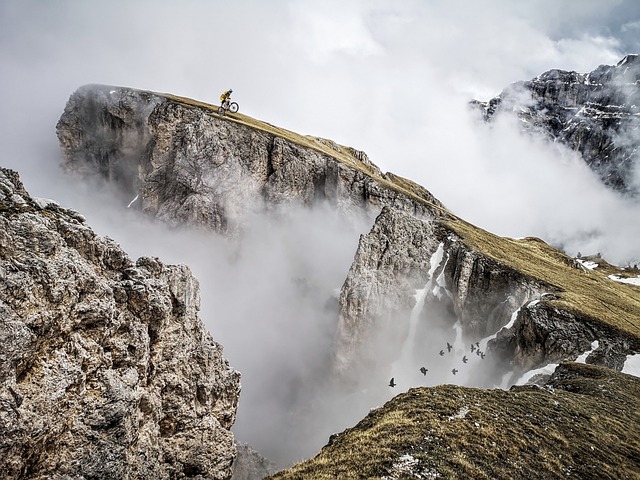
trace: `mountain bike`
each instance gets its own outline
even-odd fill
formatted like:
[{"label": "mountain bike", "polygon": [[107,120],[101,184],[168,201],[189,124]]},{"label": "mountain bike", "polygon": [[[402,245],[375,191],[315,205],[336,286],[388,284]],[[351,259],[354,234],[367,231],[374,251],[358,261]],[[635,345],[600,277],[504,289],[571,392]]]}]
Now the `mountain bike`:
[{"label": "mountain bike", "polygon": [[230,102],[227,100],[221,104],[218,110],[218,114],[223,115],[225,115],[225,112],[228,111],[232,113],[236,113],[239,109],[239,105],[235,102]]}]

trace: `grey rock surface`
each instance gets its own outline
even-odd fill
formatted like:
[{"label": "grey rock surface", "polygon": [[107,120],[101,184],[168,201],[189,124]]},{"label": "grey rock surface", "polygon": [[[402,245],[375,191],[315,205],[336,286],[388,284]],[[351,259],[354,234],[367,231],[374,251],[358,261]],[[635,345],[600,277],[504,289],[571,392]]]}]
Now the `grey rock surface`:
[{"label": "grey rock surface", "polygon": [[640,127],[640,55],[628,55],[615,66],[602,65],[587,74],[556,69],[548,71],[531,80],[515,83],[504,89],[500,95],[486,102],[472,102],[481,107],[485,119],[490,119],[499,112],[515,112],[529,130],[539,131],[579,152],[585,161],[599,176],[605,184],[622,191],[632,191],[634,170],[639,164],[640,142],[637,132]]},{"label": "grey rock surface", "polygon": [[224,359],[221,346],[214,341],[199,318],[199,285],[186,266],[165,265],[156,258],[143,257],[133,262],[112,239],[96,236],[78,213],[60,207],[56,203],[30,198],[14,171],[0,169],[0,431],[0,468],[3,478],[148,479],[199,478],[229,479],[236,453],[231,427],[234,423],[240,387],[239,376]]},{"label": "grey rock surface", "polygon": [[384,174],[360,151],[319,138],[303,137],[238,114],[219,117],[212,106],[184,99],[125,88],[96,85],[87,85],[77,90],[70,98],[57,126],[66,171],[82,175],[97,176],[118,186],[128,200],[139,198],[133,204],[148,214],[173,226],[184,225],[200,227],[228,234],[237,233],[247,215],[292,204],[309,205],[317,201],[324,201],[346,214],[375,216],[385,204],[421,216],[437,214],[443,206],[425,189],[392,174]]},{"label": "grey rock surface", "polygon": [[260,480],[275,472],[275,465],[256,451],[249,445],[245,443],[237,443],[237,457],[234,466],[234,470],[232,480]]},{"label": "grey rock surface", "polygon": [[445,219],[421,220],[393,208],[385,208],[377,218],[370,232],[362,236],[350,270],[340,295],[340,308],[335,347],[335,370],[352,383],[365,372],[369,375],[384,365],[390,365],[397,356],[409,330],[409,320],[416,301],[415,296],[418,289],[428,288],[419,315],[418,331],[422,330],[425,354],[434,347],[428,341],[430,336],[441,336],[438,332],[459,326],[465,346],[485,338],[488,352],[495,363],[492,381],[496,383],[507,371],[514,371],[514,380],[525,371],[565,360],[573,360],[591,349],[592,342],[598,339],[599,345],[587,358],[587,362],[621,370],[627,355],[631,355],[640,349],[640,340],[600,321],[582,316],[568,309],[555,306],[557,288],[499,261],[473,246],[448,225]]}]

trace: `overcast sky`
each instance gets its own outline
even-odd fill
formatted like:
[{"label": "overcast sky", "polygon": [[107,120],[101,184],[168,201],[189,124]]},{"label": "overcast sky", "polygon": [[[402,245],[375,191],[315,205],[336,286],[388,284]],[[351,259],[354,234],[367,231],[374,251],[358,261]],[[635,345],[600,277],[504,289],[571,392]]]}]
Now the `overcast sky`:
[{"label": "overcast sky", "polygon": [[[219,266],[207,243],[198,237],[185,249],[186,238],[167,234],[151,235],[152,227],[108,207],[104,196],[91,203],[91,188],[72,183],[59,172],[59,151],[54,128],[70,94],[84,83],[103,83],[171,93],[216,103],[221,92],[231,87],[243,113],[300,133],[324,137],[365,151],[380,168],[416,180],[462,217],[501,235],[538,236],[573,253],[601,253],[614,262],[640,261],[640,206],[605,189],[577,157],[557,146],[521,134],[516,123],[505,119],[486,129],[467,109],[469,99],[488,100],[512,82],[529,79],[553,67],[587,73],[602,64],[616,64],[626,53],[640,53],[640,1],[634,0],[332,0],[70,1],[0,0],[0,85],[3,95],[0,110],[0,166],[17,169],[32,195],[53,198],[86,214],[93,229],[120,242],[131,256],[157,255],[167,262],[189,262],[202,282],[204,322],[228,322],[214,327],[214,337],[221,339],[233,364],[243,372],[243,403],[250,406],[239,418],[241,438],[270,445],[274,430],[250,431],[256,417],[264,419],[265,391],[253,388],[256,381],[278,386],[287,381],[281,370],[265,372],[264,365],[292,368],[280,338],[273,338],[273,325],[258,328],[250,322],[272,308],[271,321],[280,321],[293,351],[303,350],[307,357],[327,353],[317,346],[327,324],[321,318],[304,341],[299,320],[308,309],[319,312],[316,303],[296,304],[297,291],[286,289],[300,265],[309,265],[327,289],[341,287],[353,255],[358,236],[343,225],[332,227],[326,218],[286,233],[293,247],[269,230],[247,240],[246,257],[233,271]],[[214,316],[207,311],[217,290],[229,303],[217,308],[226,314]],[[315,241],[316,257],[300,260]],[[270,416],[276,424],[289,413],[286,409]],[[290,378],[307,375],[307,366],[290,373]],[[253,351],[246,357],[247,337]],[[227,278],[211,273],[227,270]],[[296,262],[286,263],[293,250]],[[326,415],[318,419],[326,427]]]}]

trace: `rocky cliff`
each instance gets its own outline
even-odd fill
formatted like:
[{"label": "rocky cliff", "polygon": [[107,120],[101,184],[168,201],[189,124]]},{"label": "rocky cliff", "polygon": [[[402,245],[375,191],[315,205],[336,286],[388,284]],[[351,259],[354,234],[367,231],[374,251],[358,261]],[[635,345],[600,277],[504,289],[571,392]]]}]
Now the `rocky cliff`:
[{"label": "rocky cliff", "polygon": [[485,119],[490,120],[499,112],[515,112],[527,128],[543,133],[579,152],[585,161],[601,178],[605,184],[624,191],[637,189],[636,173],[640,143],[637,132],[640,127],[640,55],[626,55],[616,66],[603,65],[588,74],[556,69],[548,71],[529,81],[520,81],[509,86],[498,96],[486,102],[473,102],[482,109]]},{"label": "rocky cliff", "polygon": [[60,207],[53,202],[33,198],[26,192],[15,172],[0,168],[0,432],[0,469],[4,478],[116,478],[120,479],[229,478],[236,453],[231,427],[234,423],[240,387],[239,376],[222,356],[222,347],[214,341],[199,319],[199,285],[186,266],[166,265],[156,258],[143,257],[133,262],[113,240],[96,236],[78,213]]},{"label": "rocky cliff", "polygon": [[220,117],[212,106],[183,98],[124,88],[88,84],[72,95],[58,124],[57,130],[67,171],[83,175],[96,175],[119,186],[132,206],[174,226],[183,225],[196,226],[228,234],[236,233],[247,215],[291,204],[308,205],[321,200],[351,215],[376,215],[383,205],[392,205],[418,216],[436,214],[441,205],[429,192],[407,180],[380,171],[363,152],[322,139],[302,136],[239,114]]},{"label": "rocky cliff", "polygon": [[[422,303],[414,313],[416,326],[411,334],[417,370],[418,358],[433,363],[446,338],[459,349],[477,341],[490,352],[492,373],[487,380],[489,385],[500,384],[499,377],[512,370],[515,379],[526,371],[563,360],[571,360],[589,351],[589,362],[621,370],[627,355],[640,351],[640,294],[637,286],[621,284],[609,278],[610,274],[587,269],[582,264],[534,238],[517,240],[498,237],[471,225],[452,215],[435,219],[420,219],[386,207],[377,218],[370,232],[361,238],[353,263],[341,292],[336,351],[338,370],[348,376],[348,372],[377,371],[397,358],[409,334],[412,310],[417,306],[416,292],[422,290]],[[598,348],[592,348],[593,341],[598,341]]]},{"label": "rocky cliff", "polygon": [[[376,168],[362,152],[314,137],[302,136],[239,114],[218,117],[213,106],[187,99],[117,87],[85,86],[73,94],[57,126],[65,164],[70,173],[100,178],[119,186],[127,204],[174,226],[195,226],[227,235],[239,235],[254,214],[275,212],[288,205],[310,206],[317,202],[327,203],[349,218],[366,218],[372,226],[361,238],[339,297],[332,372],[353,390],[378,385],[386,387],[391,371],[400,385],[410,383],[400,376],[428,361],[441,366],[456,354],[456,367],[440,383],[460,382],[463,374],[469,383],[486,386],[511,385],[525,372],[564,360],[578,360],[609,367],[612,382],[624,383],[626,377],[615,375],[612,370],[621,370],[628,356],[640,351],[640,298],[638,287],[616,281],[609,276],[636,277],[638,270],[590,268],[533,237],[518,240],[499,237],[465,222],[447,210],[421,186]],[[590,376],[597,370],[579,369],[571,369],[571,376]],[[467,392],[442,388],[442,395],[471,395]],[[503,103],[502,99],[487,106],[488,117]],[[461,358],[473,353],[478,358],[473,367]],[[502,402],[501,394],[488,394],[487,402]],[[387,475],[396,460],[386,455]],[[630,112],[620,129],[635,121]],[[411,393],[397,399],[397,405],[410,400]],[[434,466],[434,473],[448,473]]]}]

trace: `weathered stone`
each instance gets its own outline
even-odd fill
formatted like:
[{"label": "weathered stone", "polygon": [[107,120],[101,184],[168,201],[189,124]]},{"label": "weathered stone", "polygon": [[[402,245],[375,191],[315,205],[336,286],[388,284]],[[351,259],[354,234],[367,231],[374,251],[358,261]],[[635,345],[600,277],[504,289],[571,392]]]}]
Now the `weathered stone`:
[{"label": "weathered stone", "polygon": [[[90,85],[81,88],[72,95],[57,126],[66,171],[83,175],[95,175],[118,186],[129,199],[140,198],[132,205],[173,226],[184,225],[201,227],[229,234],[237,231],[248,214],[292,204],[309,206],[320,199],[351,215],[377,215],[384,205],[394,206],[419,216],[438,214],[443,205],[424,189],[396,176],[383,174],[363,153],[351,148],[343,148],[329,141],[298,136],[304,145],[270,132],[255,123],[251,127],[238,115],[239,121],[216,115],[213,109],[157,94],[116,87]],[[332,150],[350,161],[349,165],[330,155]],[[313,143],[328,147],[328,153],[312,147]]]},{"label": "weathered stone", "polygon": [[4,478],[116,478],[164,479],[185,477],[229,479],[236,449],[230,429],[234,421],[239,392],[239,376],[223,358],[221,346],[214,342],[199,318],[199,285],[186,266],[167,266],[155,258],[141,258],[134,264],[113,240],[96,236],[77,214],[51,203],[37,202],[24,190],[15,172],[0,168],[0,374],[0,465]]},{"label": "weathered stone", "polygon": [[584,160],[600,177],[605,184],[623,190],[632,190],[634,169],[638,161],[638,150],[640,146],[636,132],[640,126],[640,55],[628,55],[615,66],[602,65],[590,73],[584,74],[554,69],[544,73],[529,81],[517,82],[508,87],[498,96],[486,102],[472,102],[482,108],[485,119],[490,119],[499,112],[515,112],[527,128],[539,131],[581,153]]}]

